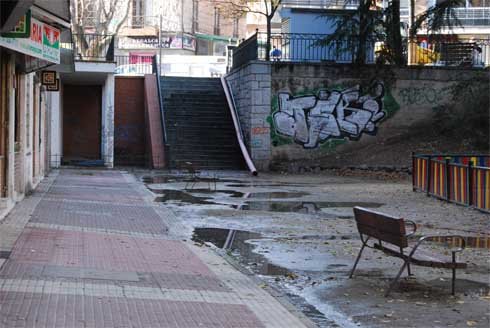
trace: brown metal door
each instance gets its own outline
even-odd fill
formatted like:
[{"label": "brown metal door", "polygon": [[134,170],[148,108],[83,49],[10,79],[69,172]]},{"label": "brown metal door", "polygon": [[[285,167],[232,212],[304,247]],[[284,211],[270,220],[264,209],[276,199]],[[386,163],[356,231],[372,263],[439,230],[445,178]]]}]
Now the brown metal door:
[{"label": "brown metal door", "polygon": [[144,82],[144,78],[140,77],[117,77],[115,81],[115,100],[114,127],[115,131],[114,136],[114,141],[115,165],[145,165],[145,131]]},{"label": "brown metal door", "polygon": [[102,92],[100,86],[69,85],[65,85],[63,89],[63,160],[91,159],[101,159],[101,96]]}]

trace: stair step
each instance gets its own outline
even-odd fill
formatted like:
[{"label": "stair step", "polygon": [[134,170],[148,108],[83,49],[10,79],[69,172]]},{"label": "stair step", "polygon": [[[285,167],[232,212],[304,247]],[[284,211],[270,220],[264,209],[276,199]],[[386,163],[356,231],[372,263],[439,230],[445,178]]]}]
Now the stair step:
[{"label": "stair step", "polygon": [[183,160],[195,163],[196,167],[201,167],[217,169],[245,169],[245,164],[238,143],[231,115],[220,79],[212,78],[162,77],[160,81],[165,120],[170,168],[177,167]]}]

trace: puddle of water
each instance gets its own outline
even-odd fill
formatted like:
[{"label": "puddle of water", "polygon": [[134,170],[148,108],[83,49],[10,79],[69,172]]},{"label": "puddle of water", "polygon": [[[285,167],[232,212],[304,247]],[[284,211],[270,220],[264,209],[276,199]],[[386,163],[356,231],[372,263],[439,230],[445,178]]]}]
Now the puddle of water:
[{"label": "puddle of water", "polygon": [[187,204],[210,205],[216,205],[217,203],[209,201],[210,197],[203,197],[195,196],[184,191],[167,189],[161,190],[151,190],[154,192],[163,195],[155,198],[155,202],[161,202],[165,203],[170,202],[176,202],[179,204]]},{"label": "puddle of water", "polygon": [[[471,248],[481,248],[490,249],[490,236],[466,236],[464,238],[466,243],[466,247]],[[461,247],[462,244],[461,239],[457,238],[433,237],[429,238],[429,240],[435,243],[442,244],[446,245],[450,247]]]},{"label": "puddle of water", "polygon": [[[169,183],[184,182],[189,180],[189,176],[181,175],[159,175],[157,176],[143,176],[141,179],[142,182],[146,184],[154,184]],[[240,180],[228,179],[219,179],[212,177],[208,177],[202,176],[204,177],[199,177],[191,179],[197,183],[202,182],[213,182],[215,181],[220,182],[240,183],[244,182]]]},{"label": "puddle of water", "polygon": [[[241,264],[251,269],[254,273],[267,276],[272,276],[269,280],[271,284],[275,284],[279,276],[288,277],[292,273],[285,268],[268,262],[264,256],[253,252],[254,246],[246,242],[247,240],[263,238],[260,234],[252,232],[245,231],[214,228],[195,228],[192,239],[197,242],[211,242],[216,246],[223,249],[227,249],[237,254]],[[299,295],[293,294],[282,284],[278,284],[277,287],[283,290],[287,295],[293,304],[294,304],[308,317],[312,320],[320,327],[336,327],[337,325],[332,321],[326,318],[325,315]]]},{"label": "puddle of water", "polygon": [[[308,195],[308,193],[304,192],[256,192],[254,193],[250,193],[246,194],[247,198],[269,199],[284,198],[297,198],[302,197]],[[230,196],[233,197],[241,197],[239,196]],[[243,193],[242,196],[243,198]]]},{"label": "puddle of water", "polygon": [[375,208],[382,206],[383,204],[379,203],[365,202],[297,202],[275,201],[248,201],[242,205],[233,205],[233,208],[241,210],[266,211],[273,212],[289,212],[311,214],[322,212],[321,208],[350,208],[357,206]]},{"label": "puddle of water", "polygon": [[198,188],[200,189],[191,189],[187,190],[187,192],[201,194],[218,194],[220,193],[225,194],[230,197],[237,198],[241,198],[243,197],[247,194],[245,193],[233,190],[218,190],[208,189],[204,189]]},{"label": "puddle of water", "polygon": [[254,245],[247,243],[246,240],[258,239],[262,238],[261,234],[245,231],[228,229],[212,228],[195,228],[193,233],[192,240],[198,242],[209,242],[213,244],[218,248],[225,249],[238,253],[240,262],[244,265],[248,267],[257,274],[273,276],[286,275],[290,272],[282,267],[271,263],[263,256],[254,252],[253,253]]}]

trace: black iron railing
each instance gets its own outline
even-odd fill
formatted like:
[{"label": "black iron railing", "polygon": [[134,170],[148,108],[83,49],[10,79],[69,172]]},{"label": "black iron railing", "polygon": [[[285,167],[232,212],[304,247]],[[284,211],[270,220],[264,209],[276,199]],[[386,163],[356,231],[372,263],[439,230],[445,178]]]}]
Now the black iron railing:
[{"label": "black iron railing", "polygon": [[153,73],[152,68],[152,64],[153,56],[127,56],[117,55],[113,58],[116,64],[115,74],[122,75],[138,75],[151,74]]},{"label": "black iron railing", "polygon": [[[356,58],[358,51],[358,41],[356,37],[347,38],[343,40],[334,40],[330,42],[324,41],[330,36],[326,34],[279,33],[273,33],[270,39],[270,61],[312,62],[352,63]],[[470,67],[490,67],[490,39],[479,39],[452,41],[443,40],[429,41],[425,40],[409,42],[407,38],[402,45],[407,65],[441,66]],[[240,44],[233,52],[233,68],[238,67],[252,60],[266,60],[267,38],[267,33],[257,33]],[[381,63],[385,64],[389,63],[386,56],[388,52],[384,41],[379,39],[368,39],[365,44],[365,64]]]},{"label": "black iron railing", "polygon": [[[270,60],[275,61],[308,61],[312,62],[319,61],[326,61],[342,63],[351,63],[355,57],[357,50],[357,41],[354,37],[344,40],[338,40],[328,43],[323,41],[330,35],[324,34],[286,33],[271,34]],[[262,60],[266,58],[267,33],[257,33],[258,45],[258,58]],[[366,42],[366,63],[374,63],[375,59],[375,50],[376,42],[370,40]]]},{"label": "black iron railing", "polygon": [[250,61],[259,59],[258,58],[259,53],[258,48],[258,32],[248,39],[244,41],[236,48],[232,50],[232,56],[233,68],[239,67],[245,64]]},{"label": "black iron railing", "polygon": [[114,35],[88,34],[73,34],[73,38],[72,40],[73,44],[74,58],[81,61],[114,61]]}]

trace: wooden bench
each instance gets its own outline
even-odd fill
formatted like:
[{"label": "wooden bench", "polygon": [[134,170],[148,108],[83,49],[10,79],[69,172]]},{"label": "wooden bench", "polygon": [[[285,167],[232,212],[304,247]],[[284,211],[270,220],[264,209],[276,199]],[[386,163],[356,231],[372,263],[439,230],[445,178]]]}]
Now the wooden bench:
[{"label": "wooden bench", "polygon": [[[395,278],[390,285],[384,296],[388,296],[393,288],[396,284],[405,268],[407,268],[408,275],[411,275],[410,264],[428,267],[452,269],[452,295],[454,295],[455,289],[456,269],[462,269],[467,267],[466,263],[456,261],[456,253],[461,252],[465,247],[465,239],[461,236],[454,235],[448,236],[422,236],[413,246],[409,246],[409,237],[415,234],[416,230],[416,224],[410,220],[406,220],[360,207],[354,207],[354,211],[355,219],[362,243],[362,246],[348,278],[352,277],[365,247],[373,248],[383,251],[385,254],[401,258],[404,262]],[[435,237],[442,239],[449,238],[452,240],[456,239],[460,240],[460,247],[451,249],[452,256],[450,260],[418,248],[425,241]],[[411,226],[411,231],[407,234],[406,227],[407,225]],[[371,239],[372,243],[368,244]]]}]

